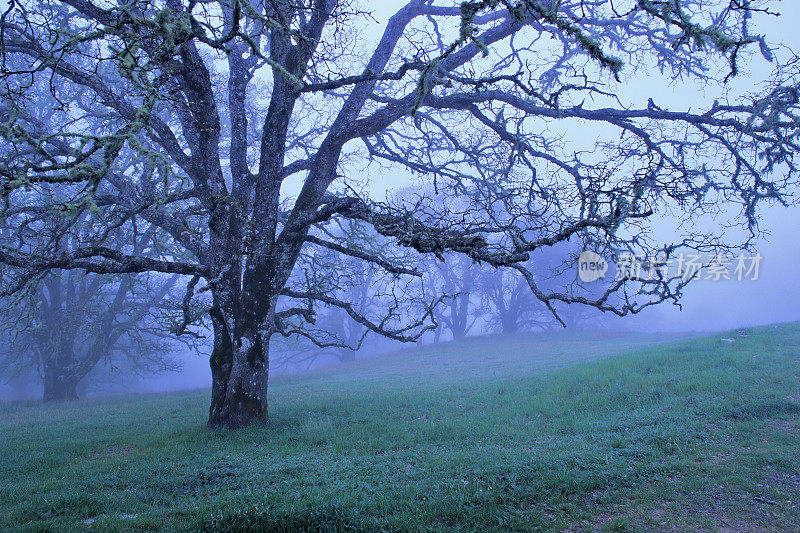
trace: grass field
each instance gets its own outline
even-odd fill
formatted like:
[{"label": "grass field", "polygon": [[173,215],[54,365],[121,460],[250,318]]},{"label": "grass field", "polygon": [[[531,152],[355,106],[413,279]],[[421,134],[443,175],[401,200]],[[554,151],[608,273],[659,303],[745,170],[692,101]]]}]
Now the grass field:
[{"label": "grass field", "polygon": [[571,338],[565,335],[482,338],[406,351],[329,370],[274,378],[270,394],[272,424],[233,432],[205,430],[204,422],[208,391],[95,399],[57,405],[11,404],[0,406],[0,529],[48,530],[369,531],[517,531],[540,530],[607,531],[717,530],[724,531],[800,531],[800,324],[786,324],[693,339],[639,336]]}]

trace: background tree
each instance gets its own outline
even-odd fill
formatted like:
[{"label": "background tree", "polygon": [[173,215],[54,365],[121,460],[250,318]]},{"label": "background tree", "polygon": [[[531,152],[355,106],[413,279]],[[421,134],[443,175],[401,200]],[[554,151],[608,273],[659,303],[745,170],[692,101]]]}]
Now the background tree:
[{"label": "background tree", "polygon": [[[765,38],[750,32],[770,16],[767,2],[685,0],[613,2],[602,0],[477,0],[460,3],[413,0],[398,6],[374,44],[363,30],[370,20],[355,2],[331,0],[218,1],[140,0],[116,6],[87,0],[15,1],[0,18],[0,89],[7,114],[1,170],[4,232],[14,235],[37,230],[24,190],[55,186],[73,198],[68,207],[92,213],[95,231],[75,249],[52,252],[17,238],[2,242],[3,286],[17,287],[51,269],[78,269],[101,274],[153,271],[188,276],[185,317],[203,294],[214,332],[210,426],[236,427],[266,418],[269,347],[272,336],[295,334],[298,322],[311,323],[317,306],[337,306],[369,330],[399,340],[412,340],[433,326],[431,311],[391,297],[383,318],[363,316],[348,302],[317,289],[297,272],[300,257],[319,247],[354,257],[399,276],[419,276],[413,265],[317,236],[315,227],[339,219],[361,220],[386,239],[425,255],[461,254],[483,264],[519,271],[536,297],[553,313],[560,301],[624,315],[681,295],[686,282],[681,276],[617,281],[594,299],[541,287],[526,265],[532,252],[568,240],[610,256],[619,249],[664,258],[686,248],[711,252],[747,244],[757,231],[759,204],[785,201],[796,180],[798,71],[789,52],[775,58]],[[423,175],[445,199],[377,199],[362,177],[383,164]],[[709,97],[705,107],[670,106],[649,94],[625,95],[624,83],[645,72],[662,83],[695,79]],[[141,219],[156,225],[171,245],[143,254],[110,243],[102,226],[126,227]],[[774,75],[752,94],[722,87],[759,48],[765,58],[776,59]],[[44,124],[30,118],[30,93],[47,100],[53,114]],[[666,238],[652,232],[653,222],[670,217],[677,232]],[[127,172],[132,158],[145,172]],[[248,110],[248,98],[260,99]]]},{"label": "background tree", "polygon": [[425,264],[425,268],[428,284],[428,289],[438,294],[445,296],[437,307],[435,313],[438,326],[434,333],[434,341],[438,342],[442,331],[448,331],[452,339],[462,339],[467,336],[482,313],[478,295],[480,268],[471,258],[462,256],[457,256],[445,261],[430,260]]},{"label": "background tree", "polygon": [[[328,224],[316,226],[308,241],[320,244],[301,254],[297,261],[295,285],[305,285],[309,292],[326,295],[329,302],[322,301],[318,306],[309,301],[308,313],[313,313],[311,319],[304,317],[293,321],[293,325],[276,345],[275,361],[278,365],[297,364],[311,365],[322,357],[332,356],[341,362],[354,361],[357,352],[368,346],[374,349],[386,349],[378,343],[367,344],[372,330],[364,324],[360,317],[386,318],[386,309],[390,309],[388,316],[416,308],[426,308],[423,288],[419,283],[398,284],[398,276],[406,270],[390,266],[410,260],[387,250],[388,241],[375,233],[371,226],[358,220],[338,219]],[[368,257],[386,257],[384,265],[374,265],[360,257],[341,253],[331,242],[343,243],[346,251],[358,251]]]},{"label": "background tree", "polygon": [[[4,339],[0,353],[0,373],[9,379],[34,372],[43,383],[43,401],[77,400],[79,386],[102,363],[111,368],[125,367],[127,371],[157,372],[176,369],[178,365],[170,353],[175,347],[175,339],[169,340],[169,323],[164,320],[176,312],[169,302],[178,277],[158,274],[117,275],[84,274],[74,270],[52,270],[28,284],[25,292],[5,295],[2,301],[5,305],[0,313],[0,338]],[[40,220],[46,230],[30,237],[50,244],[42,245],[67,252],[79,246],[81,234],[86,228],[85,214],[70,218],[64,214],[43,210]],[[124,240],[133,241],[133,250],[141,254],[154,245],[155,227],[150,227],[141,233],[126,235],[118,231],[108,239],[122,247]]]},{"label": "background tree", "polygon": [[[484,269],[481,276],[480,293],[487,315],[488,326],[495,331],[506,333],[525,331],[545,330],[561,326],[575,330],[602,329],[609,326],[609,322],[616,315],[603,313],[593,306],[555,304],[556,316],[530,292],[526,279],[517,272],[499,269]],[[610,270],[604,279],[589,283],[581,283],[578,277],[577,265],[578,257],[582,250],[582,244],[565,241],[551,247],[543,248],[532,254],[525,266],[541,290],[566,292],[571,298],[583,298],[591,302],[602,298],[615,281],[616,271]],[[610,305],[620,307],[625,306],[618,292],[611,292],[607,297]]]},{"label": "background tree", "polygon": [[152,315],[174,284],[174,280],[147,283],[130,275],[117,280],[99,275],[84,275],[69,271],[51,273],[26,297],[25,308],[17,305],[3,313],[0,336],[4,341],[0,356],[0,372],[7,378],[28,374],[33,370],[43,385],[43,401],[73,400],[78,398],[79,387],[100,364],[113,369],[124,368],[126,373],[135,372],[151,373],[179,369],[179,364],[171,355],[176,343],[164,338],[168,330]]},{"label": "background tree", "polygon": [[504,334],[509,334],[527,330],[542,329],[555,325],[555,320],[552,315],[542,303],[533,296],[524,278],[516,273],[502,270],[485,271],[480,282],[480,288],[483,306],[489,310],[489,327]]}]

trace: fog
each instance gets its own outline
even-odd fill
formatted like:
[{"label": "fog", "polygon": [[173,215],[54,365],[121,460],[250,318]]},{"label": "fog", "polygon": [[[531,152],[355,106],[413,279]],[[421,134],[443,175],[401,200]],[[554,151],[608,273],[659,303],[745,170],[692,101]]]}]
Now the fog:
[{"label": "fog", "polygon": [[[759,280],[727,281],[700,280],[687,287],[679,307],[666,302],[635,315],[622,318],[597,315],[568,326],[567,331],[577,336],[595,329],[622,332],[712,332],[773,323],[800,320],[800,287],[797,270],[800,263],[800,248],[797,244],[797,230],[800,226],[800,213],[797,208],[772,205],[761,212],[760,229],[765,233],[752,245],[763,257]],[[163,370],[154,374],[145,371],[125,374],[113,369],[113,364],[104,369],[100,366],[81,386],[81,397],[111,394],[158,392],[210,387],[211,383],[208,361],[213,336],[209,328],[201,329],[201,335],[191,347],[173,343],[168,349],[179,370]],[[619,96],[635,101],[648,97],[660,103],[691,109],[708,103],[705,90],[691,83],[669,86],[643,73],[620,89]],[[333,354],[330,349],[303,348],[301,357],[294,354],[287,361],[284,348],[277,346],[272,365],[272,375],[303,372],[308,369],[343,364],[341,354]],[[795,2],[783,2],[780,7],[782,18],[767,18],[770,22],[757,30],[769,33],[772,43],[800,50],[800,38],[794,26],[800,18],[800,6]],[[363,181],[375,198],[418,182],[418,178],[400,166],[383,170],[380,177],[366,176]],[[33,374],[8,377],[0,388],[0,400],[34,399],[41,396],[41,385],[31,381]],[[365,48],[376,45],[383,27],[397,5],[393,2],[372,2],[373,18],[359,38]],[[414,345],[379,339],[370,334],[362,348],[354,352],[354,358],[367,358],[393,351],[413,349]],[[475,305],[478,316],[466,334],[471,335],[503,334],[502,330],[485,316],[487,302],[478,295],[481,286],[475,286]],[[748,76],[764,80],[771,65],[755,54],[748,66]],[[454,335],[442,330],[423,335],[416,345],[447,341]],[[539,331],[559,326],[553,321],[545,318],[534,324],[520,324],[519,331]],[[567,140],[578,145],[595,143],[593,132],[589,129]],[[282,191],[291,197],[297,194],[302,181],[287,180]],[[728,90],[735,92],[747,87],[751,78],[746,76],[732,82]],[[668,234],[672,221],[664,220],[661,230]],[[435,268],[434,263],[425,263],[425,268]],[[355,287],[355,293],[369,289]]]},{"label": "fog", "polygon": [[[579,337],[583,332],[598,329],[622,332],[712,332],[773,323],[800,320],[800,287],[797,270],[800,266],[800,248],[797,244],[797,230],[800,226],[800,213],[796,207],[773,206],[761,212],[760,229],[765,233],[752,245],[763,257],[759,280],[717,281],[700,280],[687,287],[679,307],[666,302],[635,316],[623,317],[596,317],[566,329]],[[171,353],[180,369],[163,371],[155,374],[144,372],[123,375],[109,368],[95,372],[96,378],[87,378],[81,389],[82,397],[112,394],[158,392],[210,387],[211,379],[208,363],[212,334],[206,328],[195,346],[172,345]],[[690,83],[666,86],[643,74],[622,87],[620,95],[635,100],[646,96],[664,104],[679,103],[679,107],[690,108],[706,104],[703,89]],[[780,5],[781,19],[771,18],[769,24],[757,29],[769,33],[773,43],[797,50],[800,46],[800,39],[794,26],[800,18],[800,6],[795,2],[784,2]],[[281,361],[283,355],[279,347],[271,374],[298,373],[313,368],[344,364],[328,350],[307,350],[301,362]],[[412,185],[417,178],[400,167],[383,172],[380,178],[366,177],[365,182],[375,198],[387,192]],[[7,378],[0,388],[0,399],[6,401],[41,397],[41,384],[30,383],[31,374],[24,378]],[[374,18],[360,36],[363,46],[376,45],[384,25],[396,7],[395,2],[371,3]],[[355,358],[367,358],[393,351],[413,349],[414,345],[378,339],[371,335],[363,348],[354,353]],[[770,65],[756,55],[747,73],[758,79],[766,77]],[[469,335],[498,335],[498,329],[479,318],[469,331]],[[577,144],[594,142],[590,129],[568,140]],[[284,194],[295,197],[301,183],[288,180],[284,185]],[[430,344],[435,340],[432,333],[423,336],[416,344]],[[540,331],[542,327],[523,327],[519,331]],[[445,341],[450,337],[446,333],[436,336],[437,341]],[[735,78],[730,89],[735,92],[740,81]],[[670,221],[664,221],[662,229],[669,233]],[[432,268],[427,262],[423,268]],[[473,305],[486,305],[479,301]],[[744,85],[751,83],[745,78]]]},{"label": "fog", "polygon": [[[624,333],[643,332],[670,332],[693,333],[720,332],[739,328],[800,320],[800,284],[798,280],[800,264],[800,248],[797,244],[797,230],[800,226],[800,212],[796,209],[777,207],[764,216],[762,227],[770,233],[754,246],[764,256],[758,280],[726,281],[698,280],[689,286],[680,307],[666,303],[645,310],[640,315],[625,317],[594,317],[594,321],[565,329],[578,338],[595,329]],[[99,381],[89,381],[82,393],[87,397],[117,394],[163,392],[211,387],[211,380],[208,365],[209,339],[204,339],[198,349],[177,348],[173,354],[180,366],[180,370],[150,374],[116,375],[113,371]],[[275,365],[273,375],[304,372],[313,369],[345,365],[327,351],[319,349],[310,361]],[[354,357],[361,359],[397,352],[397,357],[403,357],[402,350],[413,350],[417,343],[411,345],[372,338],[364,348],[354,352]],[[12,381],[2,384],[2,400],[33,400],[41,397],[41,384]],[[499,334],[494,329],[480,325],[469,332],[470,336]],[[434,342],[430,334],[421,340],[420,345]],[[559,328],[555,323],[548,327]],[[529,331],[540,331],[537,327]]]}]

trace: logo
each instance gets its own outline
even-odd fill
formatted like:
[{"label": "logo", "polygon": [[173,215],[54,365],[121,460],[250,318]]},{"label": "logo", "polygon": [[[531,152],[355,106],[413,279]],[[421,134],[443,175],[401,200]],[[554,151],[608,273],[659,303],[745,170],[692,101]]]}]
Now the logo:
[{"label": "logo", "polygon": [[581,281],[585,283],[590,283],[604,278],[609,268],[606,260],[600,255],[592,251],[583,251],[578,258],[578,275]]}]

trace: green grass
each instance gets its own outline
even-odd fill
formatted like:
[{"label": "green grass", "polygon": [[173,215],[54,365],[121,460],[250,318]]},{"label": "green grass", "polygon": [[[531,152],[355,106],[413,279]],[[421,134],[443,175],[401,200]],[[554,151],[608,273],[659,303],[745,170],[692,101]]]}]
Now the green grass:
[{"label": "green grass", "polygon": [[[679,340],[662,337],[589,337],[577,339],[562,335],[481,338],[412,350],[305,375],[274,378],[270,394],[272,424],[231,432],[204,429],[208,391],[95,399],[57,405],[13,404],[0,406],[0,530],[61,531],[87,530],[328,531],[493,531],[497,530],[650,531],[669,530],[800,531],[800,383],[800,323],[748,330],[746,338],[735,333]],[[719,340],[736,336],[734,344]]]}]

